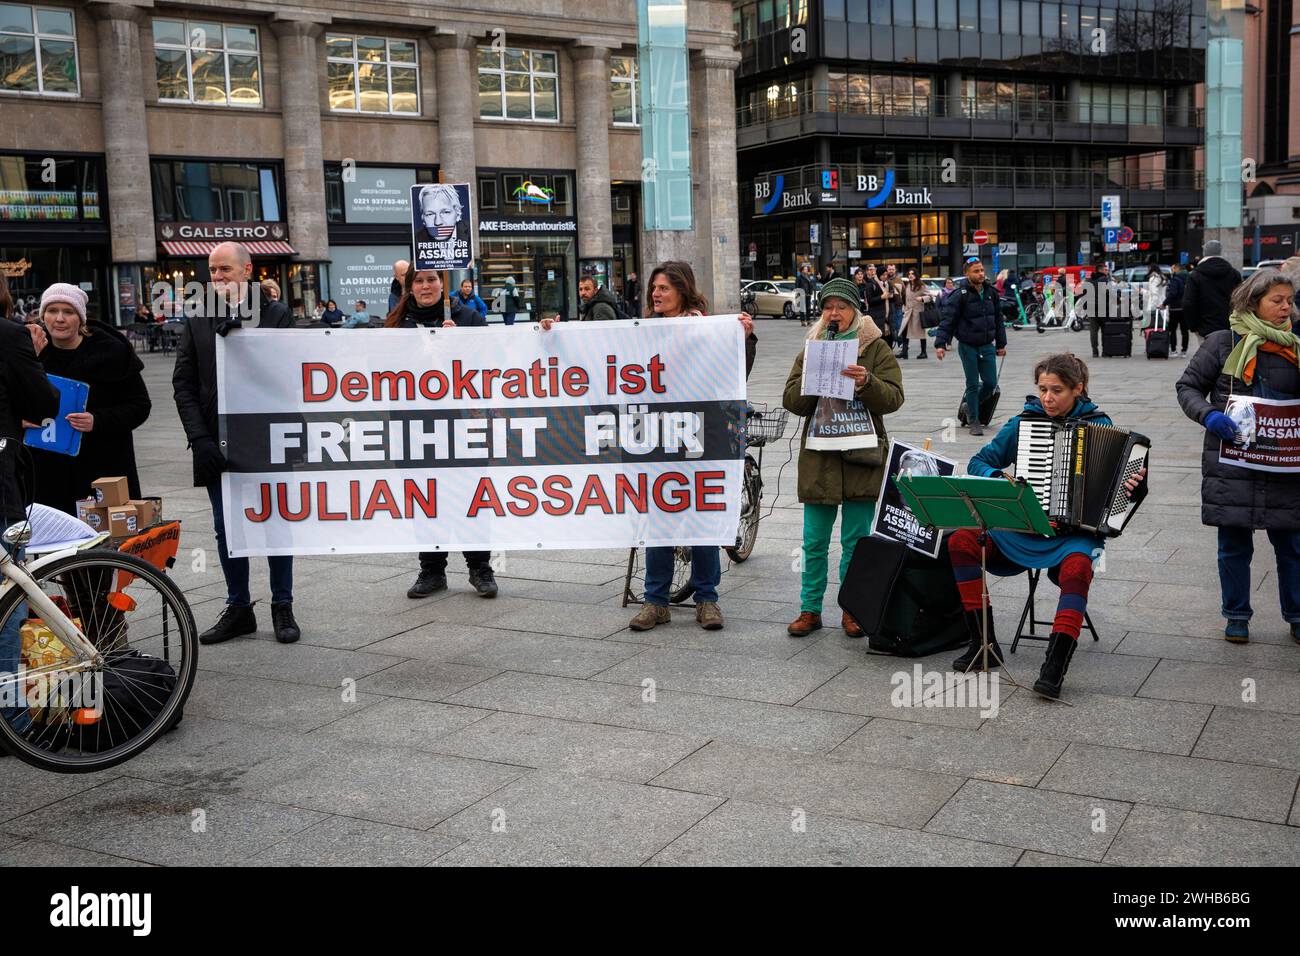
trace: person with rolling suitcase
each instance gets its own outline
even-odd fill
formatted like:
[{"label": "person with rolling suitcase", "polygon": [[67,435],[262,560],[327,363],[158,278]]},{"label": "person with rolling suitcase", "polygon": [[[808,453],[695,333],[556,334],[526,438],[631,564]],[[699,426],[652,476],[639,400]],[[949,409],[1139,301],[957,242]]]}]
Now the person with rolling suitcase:
[{"label": "person with rolling suitcase", "polygon": [[992,284],[987,282],[983,264],[978,257],[971,257],[965,263],[965,279],[942,304],[943,317],[935,337],[935,356],[942,362],[951,340],[956,339],[966,381],[965,400],[968,411],[971,435],[983,435],[983,424],[991,420],[998,383],[997,358],[1006,355],[1006,331],[1001,317],[999,298]]}]

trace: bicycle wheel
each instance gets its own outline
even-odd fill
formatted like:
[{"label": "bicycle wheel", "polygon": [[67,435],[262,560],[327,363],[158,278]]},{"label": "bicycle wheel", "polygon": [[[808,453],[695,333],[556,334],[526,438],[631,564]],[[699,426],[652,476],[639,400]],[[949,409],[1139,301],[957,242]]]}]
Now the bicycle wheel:
[{"label": "bicycle wheel", "polygon": [[752,457],[746,456],[742,491],[741,510],[736,545],[725,549],[732,561],[740,563],[746,560],[752,552],[756,539],[761,512],[761,491],[762,483],[759,467]]},{"label": "bicycle wheel", "polygon": [[[79,621],[83,632],[101,653],[94,661],[82,662],[35,619],[30,620],[27,596],[15,585],[0,596],[0,641],[10,659],[18,656],[15,644],[26,621],[31,648],[42,645],[39,665],[30,647],[29,661],[6,681],[0,715],[0,743],[19,759],[43,769],[66,773],[90,772],[114,766],[138,754],[178,722],[193,682],[197,663],[197,632],[187,600],[175,583],[157,568],[136,556],[107,551],[73,554],[37,569],[32,580],[69,616]],[[60,687],[64,696],[52,695]]]},{"label": "bicycle wheel", "polygon": [[669,599],[672,604],[684,604],[692,598],[695,592],[695,588],[691,581],[691,547],[674,547],[674,567],[673,580],[669,595]]}]

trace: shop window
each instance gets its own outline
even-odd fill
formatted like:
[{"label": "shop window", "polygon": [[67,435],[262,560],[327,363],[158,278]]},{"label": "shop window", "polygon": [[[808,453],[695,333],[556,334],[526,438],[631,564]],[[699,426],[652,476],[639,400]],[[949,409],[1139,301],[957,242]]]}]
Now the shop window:
[{"label": "shop window", "polygon": [[417,45],[414,40],[335,34],[327,34],[326,40],[330,111],[391,115],[419,115],[419,71]]},{"label": "shop window", "polygon": [[514,121],[558,122],[559,115],[557,55],[553,52],[508,48],[496,50],[490,47],[480,47],[478,53],[479,103],[481,118]]},{"label": "shop window", "polygon": [[256,27],[212,22],[154,19],[153,25],[156,71],[160,102],[239,107],[260,107],[262,103],[259,33]]},{"label": "shop window", "polygon": [[61,8],[45,8],[18,4],[0,3],[0,92],[53,96],[79,96],[79,74],[73,11]]},{"label": "shop window", "polygon": [[638,62],[635,56],[612,56],[611,61],[611,95],[613,106],[613,125],[618,126],[640,126],[640,106],[638,96]]},{"label": "shop window", "polygon": [[158,221],[224,222],[229,221],[282,222],[279,166],[242,163],[155,161],[150,164],[155,214]]},{"label": "shop window", "polygon": [[98,221],[102,219],[100,196],[101,167],[99,160],[59,159],[38,156],[0,155],[0,221],[46,222],[55,221]]}]

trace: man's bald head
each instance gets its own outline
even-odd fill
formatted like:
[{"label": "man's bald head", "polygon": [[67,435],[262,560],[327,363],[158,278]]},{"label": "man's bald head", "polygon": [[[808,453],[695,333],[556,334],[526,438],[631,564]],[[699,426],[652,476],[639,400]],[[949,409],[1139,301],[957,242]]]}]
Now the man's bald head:
[{"label": "man's bald head", "polygon": [[400,280],[404,277],[411,264],[406,260],[397,260],[393,266],[393,271],[394,277]]}]

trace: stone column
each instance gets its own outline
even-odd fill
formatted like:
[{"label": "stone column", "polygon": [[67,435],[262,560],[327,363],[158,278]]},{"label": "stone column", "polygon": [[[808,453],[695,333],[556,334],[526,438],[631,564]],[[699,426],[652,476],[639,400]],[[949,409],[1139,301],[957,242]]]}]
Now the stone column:
[{"label": "stone column", "polygon": [[945,85],[945,94],[947,98],[946,115],[951,118],[961,118],[965,116],[964,109],[964,81],[961,71],[955,70],[947,73],[944,79]]},{"label": "stone column", "polygon": [[467,182],[471,184],[471,199],[476,202],[476,160],[474,124],[476,117],[477,89],[475,85],[474,53],[478,40],[466,31],[440,27],[429,33],[429,40],[435,51],[440,166],[446,182]]},{"label": "stone column", "polygon": [[695,136],[693,151],[697,188],[695,232],[698,238],[694,265],[698,280],[715,313],[739,311],[739,239],[735,105],[735,73],[741,58],[738,51],[725,47],[711,47],[700,51],[692,51],[692,113]]},{"label": "stone column", "polygon": [[153,263],[156,259],[154,215],[149,175],[149,153],[142,68],[146,60],[141,41],[140,26],[146,11],[130,3],[93,3],[89,8],[96,17],[102,103],[101,110],[105,148],[106,188],[110,212],[110,231],[113,262],[118,263]]},{"label": "stone column", "polygon": [[326,216],[318,65],[323,54],[317,41],[324,30],[319,17],[312,20],[284,19],[278,14],[270,25],[278,39],[286,191],[285,202],[291,242],[303,262],[327,261],[330,257]]},{"label": "stone column", "polygon": [[575,73],[577,184],[578,252],[583,257],[611,257],[613,253],[609,143],[609,127],[611,118],[609,51],[618,46],[618,42],[579,37],[569,49]]}]

